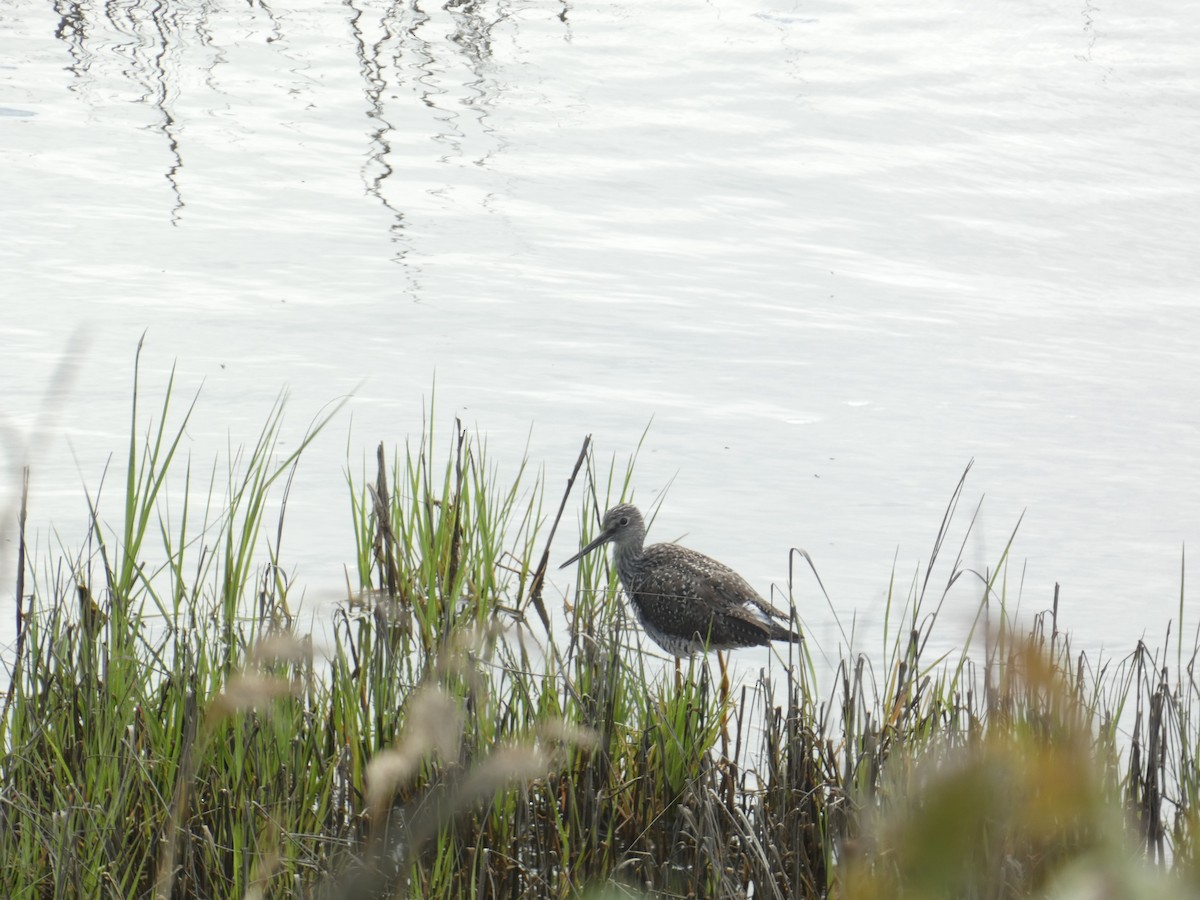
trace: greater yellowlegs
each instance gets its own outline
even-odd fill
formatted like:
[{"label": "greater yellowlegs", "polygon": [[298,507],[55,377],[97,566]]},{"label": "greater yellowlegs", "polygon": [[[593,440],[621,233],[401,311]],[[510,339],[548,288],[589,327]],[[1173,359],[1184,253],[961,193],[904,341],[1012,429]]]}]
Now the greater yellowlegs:
[{"label": "greater yellowlegs", "polygon": [[773,641],[799,642],[803,638],[783,622],[789,621],[789,615],[766,602],[740,575],[724,565],[700,553],[673,543],[659,543],[644,548],[645,524],[638,508],[625,503],[606,511],[600,535],[563,564],[562,569],[606,543],[614,543],[617,572],[642,627],[653,640],[676,657],[691,655],[699,651],[768,645]]}]

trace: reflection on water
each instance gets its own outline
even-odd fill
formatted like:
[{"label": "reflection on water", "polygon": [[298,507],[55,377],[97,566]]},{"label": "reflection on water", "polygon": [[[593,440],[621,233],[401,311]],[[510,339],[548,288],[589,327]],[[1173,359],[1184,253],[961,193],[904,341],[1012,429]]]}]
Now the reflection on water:
[{"label": "reflection on water", "polygon": [[[274,82],[256,88],[263,100],[271,89],[297,95],[311,94],[314,85],[305,83],[319,71],[318,84],[337,63],[330,57],[339,52],[355,54],[365,106],[362,178],[366,191],[390,212],[392,237],[401,244],[412,191],[447,197],[451,189],[418,158],[413,144],[432,142],[438,150],[432,161],[442,165],[486,167],[504,148],[504,138],[486,121],[501,89],[493,56],[497,32],[514,41],[518,6],[457,0],[428,7],[405,0],[384,3],[346,2],[335,17],[320,9],[299,7],[277,13],[268,3],[102,2],[54,0],[59,21],[54,33],[69,52],[70,89],[93,108],[123,101],[154,114],[140,126],[162,135],[168,156],[162,173],[172,193],[171,223],[179,224],[187,205],[184,179],[187,133],[176,109],[184,106],[190,115],[221,116],[238,102],[235,84],[254,77]],[[221,69],[249,64],[259,67],[256,72],[222,73]],[[565,27],[568,7],[561,3],[556,19]],[[267,61],[255,48],[270,48]],[[276,100],[261,104],[269,112]]]},{"label": "reflection on water", "polygon": [[[369,193],[394,214],[393,236],[399,240],[403,235],[405,181],[394,182],[393,139],[410,140],[413,134],[424,134],[441,148],[437,161],[451,165],[471,153],[470,163],[485,167],[501,145],[486,122],[488,106],[495,101],[499,87],[491,72],[492,32],[511,17],[511,10],[491,9],[489,4],[453,1],[439,8],[448,15],[453,28],[447,33],[441,20],[423,10],[419,3],[394,2],[377,11],[367,4],[347,3],[354,13],[351,23],[370,118],[375,122],[369,133],[371,148],[362,171]],[[421,123],[413,121],[413,110],[428,111],[424,127],[436,122],[433,132],[424,131]],[[467,130],[475,132],[475,140],[468,140]]]}]

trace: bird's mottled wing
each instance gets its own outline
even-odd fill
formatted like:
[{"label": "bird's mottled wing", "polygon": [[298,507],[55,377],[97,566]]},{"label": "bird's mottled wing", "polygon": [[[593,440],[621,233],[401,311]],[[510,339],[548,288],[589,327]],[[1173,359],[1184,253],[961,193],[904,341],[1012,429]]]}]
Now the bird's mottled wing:
[{"label": "bird's mottled wing", "polygon": [[675,545],[663,545],[659,544],[647,549],[655,550],[659,547],[668,547],[677,552],[681,560],[685,560],[689,566],[711,591],[715,602],[739,607],[749,605],[755,607],[764,614],[761,618],[769,628],[771,617],[786,621],[790,619],[790,614],[768,603],[740,574],[721,563],[701,553]]},{"label": "bird's mottled wing", "polygon": [[703,555],[675,545],[658,544],[646,549],[643,568],[635,589],[636,598],[648,616],[674,631],[689,634],[696,633],[708,638],[713,646],[739,646],[768,643],[773,633],[770,620],[748,607],[757,597],[748,584],[730,569]]}]

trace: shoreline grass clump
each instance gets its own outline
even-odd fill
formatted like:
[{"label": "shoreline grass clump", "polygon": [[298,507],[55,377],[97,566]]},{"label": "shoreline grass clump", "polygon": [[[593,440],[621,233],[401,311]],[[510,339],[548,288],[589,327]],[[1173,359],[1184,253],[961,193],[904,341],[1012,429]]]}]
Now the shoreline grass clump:
[{"label": "shoreline grass clump", "polygon": [[[21,529],[17,583],[18,639],[0,717],[0,887],[3,897],[254,897],[270,898],[663,896],[668,897],[1057,897],[1190,895],[1197,889],[1197,688],[1192,678],[1196,656],[1176,630],[1174,653],[1138,646],[1124,659],[1095,660],[1073,653],[1054,606],[1021,630],[1012,623],[1005,579],[1009,547],[990,573],[971,573],[955,558],[941,593],[932,585],[933,560],[889,606],[886,648],[879,658],[847,653],[820,670],[807,643],[753,677],[733,684],[714,656],[683,660],[677,671],[641,641],[610,571],[594,556],[581,562],[570,594],[556,599],[545,581],[552,537],[567,506],[582,505],[585,540],[601,510],[629,497],[633,466],[600,472],[586,442],[554,516],[547,515],[544,480],[522,467],[507,480],[489,461],[484,440],[458,427],[447,442],[430,425],[393,456],[380,444],[370,473],[347,477],[356,550],[346,602],[316,639],[300,625],[279,545],[283,514],[270,541],[267,511],[282,508],[298,456],[330,419],[318,419],[292,454],[277,454],[283,405],[275,406],[250,450],[231,460],[224,478],[196,479],[178,444],[197,401],[175,414],[170,382],[153,426],[145,428],[135,394],[119,526],[108,529],[96,498],[85,548],[57,559],[28,560]],[[960,652],[931,659],[927,647],[952,586],[978,582],[977,624]],[[960,480],[934,545],[945,546],[964,484]]]}]

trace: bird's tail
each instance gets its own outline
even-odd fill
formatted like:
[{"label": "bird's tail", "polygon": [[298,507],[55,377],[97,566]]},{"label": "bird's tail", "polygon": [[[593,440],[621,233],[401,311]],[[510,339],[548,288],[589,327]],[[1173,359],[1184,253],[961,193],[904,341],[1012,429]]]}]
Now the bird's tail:
[{"label": "bird's tail", "polygon": [[771,636],[771,640],[776,641],[786,641],[794,643],[799,643],[803,641],[803,636],[781,625],[773,623]]}]

